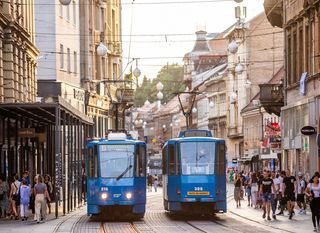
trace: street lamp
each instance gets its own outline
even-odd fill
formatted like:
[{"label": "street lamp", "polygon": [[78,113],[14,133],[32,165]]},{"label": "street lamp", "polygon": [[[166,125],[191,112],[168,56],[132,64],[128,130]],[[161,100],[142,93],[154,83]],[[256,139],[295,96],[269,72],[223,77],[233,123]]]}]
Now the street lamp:
[{"label": "street lamp", "polygon": [[161,100],[163,99],[163,95],[162,91],[164,87],[162,83],[160,82],[158,82],[156,86],[157,91],[158,91],[157,95],[158,103],[158,109],[160,108],[161,104]]},{"label": "street lamp", "polygon": [[210,101],[209,104],[209,106],[211,109],[214,108],[215,105],[213,101]]},{"label": "street lamp", "polygon": [[97,48],[97,54],[102,57],[108,54],[109,53],[111,52],[109,50],[101,41]]},{"label": "street lamp", "polygon": [[228,46],[228,51],[233,54],[236,54],[238,50],[238,45],[236,41],[234,40],[232,40],[230,44]]},{"label": "street lamp", "polygon": [[241,63],[237,63],[239,64],[235,67],[235,71],[239,76],[243,71],[243,67]]},{"label": "street lamp", "polygon": [[140,69],[138,67],[138,59],[135,58],[136,62],[136,68],[134,69],[133,74],[136,79],[136,87],[138,87],[138,78],[140,77],[141,73]]},{"label": "street lamp", "polygon": [[71,1],[72,0],[60,0],[60,3],[63,5],[69,5]]}]

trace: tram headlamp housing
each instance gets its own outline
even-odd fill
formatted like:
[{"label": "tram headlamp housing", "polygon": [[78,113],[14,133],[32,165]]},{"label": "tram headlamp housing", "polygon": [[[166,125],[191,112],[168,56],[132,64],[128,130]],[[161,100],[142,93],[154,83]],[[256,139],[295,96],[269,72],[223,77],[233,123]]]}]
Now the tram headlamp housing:
[{"label": "tram headlamp housing", "polygon": [[126,193],[126,197],[127,199],[131,199],[132,198],[132,194],[133,193],[130,192]]},{"label": "tram headlamp housing", "polygon": [[101,195],[101,199],[106,200],[108,198],[108,194],[106,193],[102,193]]}]

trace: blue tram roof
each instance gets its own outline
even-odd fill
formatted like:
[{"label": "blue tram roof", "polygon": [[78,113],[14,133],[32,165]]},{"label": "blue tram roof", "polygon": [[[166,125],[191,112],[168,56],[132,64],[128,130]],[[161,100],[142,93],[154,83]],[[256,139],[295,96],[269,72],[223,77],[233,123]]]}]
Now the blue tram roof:
[{"label": "blue tram roof", "polygon": [[212,133],[210,131],[206,130],[187,130],[185,131],[181,131],[178,138],[169,139],[168,142],[183,141],[183,142],[192,141],[219,141],[221,142],[226,140],[220,138],[216,138],[212,137]]},{"label": "blue tram roof", "polygon": [[94,144],[92,145],[97,144],[116,144],[123,143],[130,144],[141,143],[145,143],[144,141],[136,140],[135,140],[131,137],[127,137],[127,139],[123,140],[109,140],[105,138],[93,139],[88,141],[87,144],[87,145]]}]

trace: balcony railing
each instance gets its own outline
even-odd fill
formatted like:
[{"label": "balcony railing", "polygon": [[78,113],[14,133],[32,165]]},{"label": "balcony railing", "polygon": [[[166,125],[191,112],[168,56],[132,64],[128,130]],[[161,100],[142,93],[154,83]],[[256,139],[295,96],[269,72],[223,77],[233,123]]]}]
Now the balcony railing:
[{"label": "balcony railing", "polygon": [[260,102],[262,107],[269,113],[273,113],[279,116],[280,116],[281,109],[284,105],[283,85],[281,84],[261,84],[259,85],[260,89]]}]

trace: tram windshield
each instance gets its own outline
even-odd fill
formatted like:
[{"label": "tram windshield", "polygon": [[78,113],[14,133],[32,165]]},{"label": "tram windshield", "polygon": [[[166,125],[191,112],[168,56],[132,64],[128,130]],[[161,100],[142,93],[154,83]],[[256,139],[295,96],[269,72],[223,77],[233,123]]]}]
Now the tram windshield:
[{"label": "tram windshield", "polygon": [[182,142],[180,148],[181,155],[181,159],[182,175],[210,175],[214,174],[215,142],[203,142],[199,141],[197,142]]},{"label": "tram windshield", "polygon": [[134,155],[135,145],[115,144],[113,145],[100,145],[100,169],[101,177],[109,178],[126,177],[133,177]]}]

